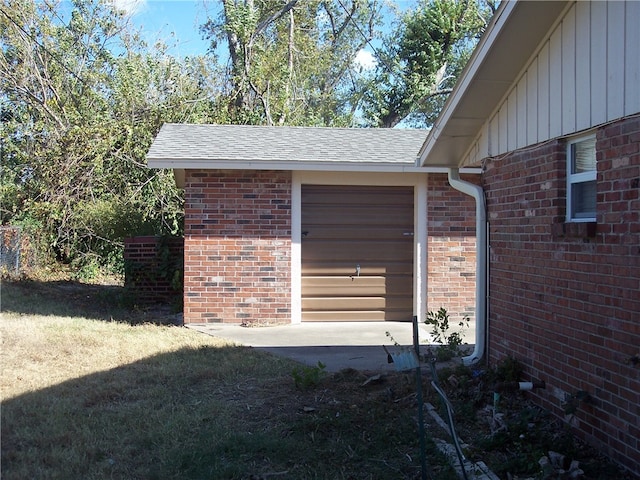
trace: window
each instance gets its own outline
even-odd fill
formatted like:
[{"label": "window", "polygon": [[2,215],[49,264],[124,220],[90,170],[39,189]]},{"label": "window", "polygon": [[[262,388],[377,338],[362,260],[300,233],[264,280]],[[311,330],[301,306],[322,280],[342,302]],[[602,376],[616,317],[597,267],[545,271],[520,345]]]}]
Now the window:
[{"label": "window", "polygon": [[567,157],[567,222],[592,222],[596,220],[596,141],[595,134],[587,137],[582,137],[571,140],[568,144]]}]

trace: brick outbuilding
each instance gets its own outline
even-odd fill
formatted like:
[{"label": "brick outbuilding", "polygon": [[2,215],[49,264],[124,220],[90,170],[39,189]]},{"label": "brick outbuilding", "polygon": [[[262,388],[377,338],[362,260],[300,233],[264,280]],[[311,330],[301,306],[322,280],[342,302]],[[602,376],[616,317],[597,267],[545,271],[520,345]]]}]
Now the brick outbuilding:
[{"label": "brick outbuilding", "polygon": [[[169,124],[163,126],[148,155],[151,166],[173,168],[185,193],[184,318],[186,323],[232,322],[250,324],[278,324],[311,321],[410,321],[414,314],[423,319],[427,309],[447,308],[454,319],[467,316],[473,321],[475,314],[475,229],[473,200],[447,185],[445,169],[416,167],[416,157],[427,132],[418,130],[349,129]],[[477,181],[479,169],[469,169],[468,178]],[[449,205],[457,210],[452,216]]]}]

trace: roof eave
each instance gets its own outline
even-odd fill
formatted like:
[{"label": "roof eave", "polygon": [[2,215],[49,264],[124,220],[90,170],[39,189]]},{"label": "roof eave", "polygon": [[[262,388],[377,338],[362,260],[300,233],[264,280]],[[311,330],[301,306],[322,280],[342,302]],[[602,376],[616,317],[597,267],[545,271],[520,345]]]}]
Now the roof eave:
[{"label": "roof eave", "polygon": [[459,167],[486,120],[505,96],[562,12],[570,2],[566,1],[542,2],[520,1],[506,1],[501,4],[472,55],[419,152],[418,165],[427,166]]},{"label": "roof eave", "polygon": [[[231,161],[192,160],[186,161],[182,159],[178,160],[172,159],[149,159],[148,166],[152,168],[165,168],[173,170],[178,187],[183,188],[185,184],[185,170],[259,170],[294,171],[341,172],[384,173],[447,173],[447,168],[442,166],[431,166],[419,167],[414,162],[408,163],[373,163],[356,162],[350,163],[344,162],[340,163],[316,162],[279,162],[247,161],[243,162]],[[479,174],[482,170],[475,168],[466,168],[462,173]]]}]

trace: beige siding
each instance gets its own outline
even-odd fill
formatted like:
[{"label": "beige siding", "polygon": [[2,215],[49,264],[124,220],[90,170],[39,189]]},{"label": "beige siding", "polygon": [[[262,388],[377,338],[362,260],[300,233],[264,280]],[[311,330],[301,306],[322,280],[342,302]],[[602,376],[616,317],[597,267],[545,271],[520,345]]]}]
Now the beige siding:
[{"label": "beige siding", "polygon": [[625,27],[625,33],[629,47],[625,49],[625,99],[624,101],[626,108],[625,114],[633,113],[628,107],[635,105],[640,105],[640,29],[640,2],[628,2],[625,17],[626,22]]},{"label": "beige siding", "polygon": [[572,134],[640,111],[640,2],[630,1],[595,2],[576,2],[565,13],[561,21],[556,24],[502,102],[480,130],[477,139],[465,156],[464,165],[474,165],[487,156],[494,156],[553,138]]}]

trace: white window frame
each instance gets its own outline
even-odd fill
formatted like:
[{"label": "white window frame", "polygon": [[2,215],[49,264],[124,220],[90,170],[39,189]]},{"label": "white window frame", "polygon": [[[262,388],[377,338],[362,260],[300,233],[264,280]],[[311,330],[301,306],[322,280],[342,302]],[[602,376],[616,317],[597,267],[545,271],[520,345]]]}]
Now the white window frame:
[{"label": "white window frame", "polygon": [[[566,160],[567,168],[567,183],[566,206],[566,222],[596,222],[596,212],[594,211],[592,216],[586,216],[582,215],[574,216],[573,209],[573,196],[574,186],[588,182],[595,182],[597,179],[597,168],[586,172],[576,173],[573,172],[574,158],[574,145],[590,140],[595,140],[595,133],[572,138],[567,143]],[[594,143],[594,158],[595,156],[595,141]]]}]

